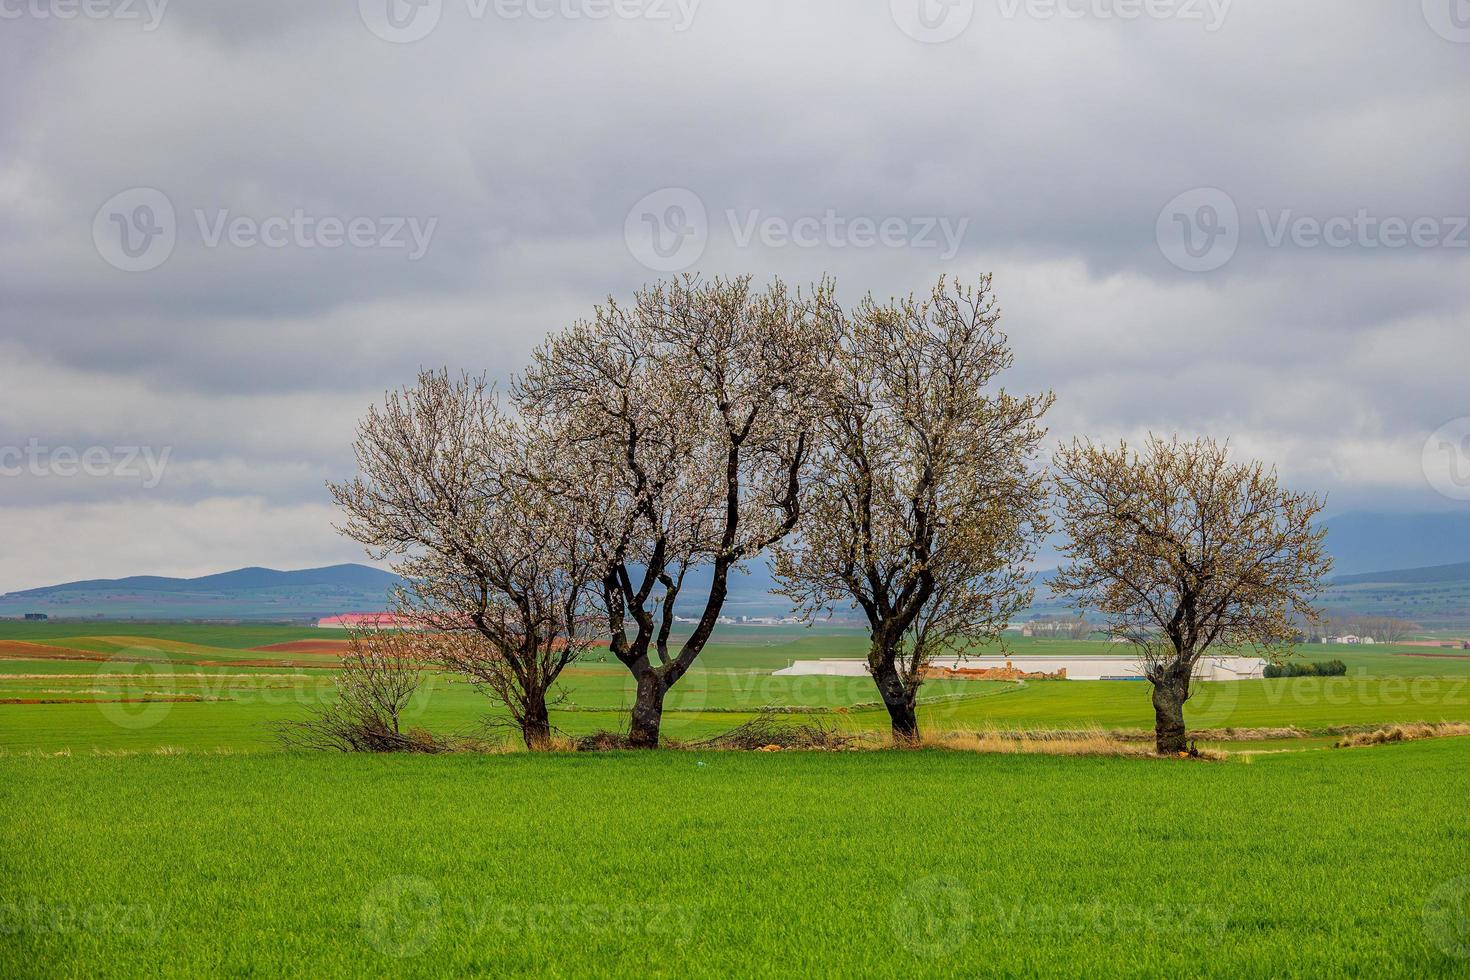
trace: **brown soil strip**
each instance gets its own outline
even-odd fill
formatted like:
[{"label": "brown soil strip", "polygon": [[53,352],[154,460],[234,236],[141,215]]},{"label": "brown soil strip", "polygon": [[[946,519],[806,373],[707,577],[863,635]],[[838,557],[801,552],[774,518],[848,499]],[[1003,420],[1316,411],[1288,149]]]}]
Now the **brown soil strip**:
[{"label": "brown soil strip", "polygon": [[261,667],[319,669],[335,669],[340,665],[336,659],[312,661],[292,660],[273,658],[230,659],[225,660],[177,657],[172,658],[118,653],[112,654],[12,641],[0,641],[0,661],[66,661],[130,663],[166,663],[174,666],[227,667]]},{"label": "brown soil strip", "polygon": [[[24,680],[85,680],[100,681],[117,680],[136,681],[142,675],[130,673],[97,673],[0,673],[0,683]],[[208,674],[200,672],[173,672],[168,675],[159,675],[171,679],[223,681],[228,680],[241,680],[298,679],[301,675],[293,673],[272,673]]]},{"label": "brown soil strip", "polygon": [[344,653],[349,647],[349,641],[338,639],[325,639],[321,640],[302,640],[249,648],[254,652],[258,652],[338,654]]},{"label": "brown soil strip", "polygon": [[203,697],[187,695],[178,696],[129,697],[109,698],[0,698],[0,704],[27,705],[120,703],[149,703],[162,702],[166,703],[197,702],[205,701]]},{"label": "brown soil strip", "polygon": [[1427,653],[1395,653],[1394,656],[1416,658],[1450,659],[1457,660],[1470,660],[1470,654]]},{"label": "brown soil strip", "polygon": [[21,641],[0,640],[0,659],[10,659],[51,660],[55,659],[74,660],[108,660],[109,654]]},{"label": "brown soil strip", "polygon": [[224,668],[237,667],[270,667],[336,670],[341,664],[335,660],[325,662],[321,661],[312,662],[275,659],[232,659],[223,661],[199,660],[172,661],[187,665]]}]

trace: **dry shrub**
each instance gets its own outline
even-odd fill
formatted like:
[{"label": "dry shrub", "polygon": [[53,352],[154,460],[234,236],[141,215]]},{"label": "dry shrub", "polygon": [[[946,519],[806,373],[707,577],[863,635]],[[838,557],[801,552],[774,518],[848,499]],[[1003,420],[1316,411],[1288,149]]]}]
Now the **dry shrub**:
[{"label": "dry shrub", "polygon": [[554,731],[533,746],[527,746],[521,736],[521,728],[513,721],[508,722],[489,720],[483,722],[466,733],[453,735],[449,740],[450,751],[492,755],[518,754],[527,752],[568,753],[578,751],[578,739],[558,731]]},{"label": "dry shrub", "polygon": [[[1152,743],[1130,740],[1098,728],[1079,731],[1038,731],[1010,732],[994,730],[958,730],[925,737],[922,743],[927,746],[951,750],[983,753],[1158,758]],[[1226,756],[1222,753],[1201,749],[1195,757],[1220,760]]]},{"label": "dry shrub", "polygon": [[382,753],[396,752],[435,754],[452,751],[462,747],[419,728],[403,731],[395,730],[378,718],[353,715],[334,705],[323,710],[319,715],[306,721],[282,723],[277,730],[277,738],[287,749]]},{"label": "dry shrub", "polygon": [[277,727],[277,738],[286,748],[295,749],[382,753],[387,752],[438,753],[452,750],[456,746],[421,729],[402,730],[402,715],[423,681],[424,645],[421,636],[384,630],[352,633],[336,679],[337,697],[306,720],[285,722]]},{"label": "dry shrub", "polygon": [[1309,737],[1311,733],[1294,726],[1281,727],[1201,729],[1190,731],[1190,737],[1210,741],[1252,741],[1293,739]]},{"label": "dry shrub", "polygon": [[573,745],[575,751],[610,751],[628,748],[627,733],[604,730],[599,730],[575,739]]},{"label": "dry shrub", "polygon": [[1413,723],[1387,726],[1370,731],[1348,734],[1334,744],[1338,748],[1367,746],[1416,740],[1428,738],[1470,735],[1470,724],[1462,723],[1442,723],[1438,724]]},{"label": "dry shrub", "polygon": [[533,751],[551,752],[553,753],[578,751],[580,740],[566,735],[554,732],[541,742]]},{"label": "dry shrub", "polygon": [[854,735],[835,729],[817,720],[812,723],[795,723],[778,720],[775,712],[763,712],[756,717],[727,732],[688,744],[687,748],[696,749],[763,751],[792,749],[838,751],[853,748],[858,739]]}]

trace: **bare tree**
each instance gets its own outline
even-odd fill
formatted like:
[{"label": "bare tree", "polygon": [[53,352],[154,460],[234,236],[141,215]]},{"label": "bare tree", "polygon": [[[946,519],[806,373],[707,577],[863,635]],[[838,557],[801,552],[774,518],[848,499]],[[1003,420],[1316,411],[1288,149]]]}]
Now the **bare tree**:
[{"label": "bare tree", "polygon": [[402,715],[422,685],[425,669],[432,657],[429,642],[416,634],[374,630],[352,633],[336,679],[336,699],[322,707],[312,719],[284,724],[277,733],[286,746],[352,752],[437,751],[440,743],[423,735],[403,732]]},{"label": "bare tree", "polygon": [[1356,616],[1347,620],[1344,632],[1352,633],[1384,643],[1399,643],[1422,631],[1423,627],[1419,624],[1411,621],[1385,616]]},{"label": "bare tree", "polygon": [[975,289],[947,288],[942,277],[929,297],[878,304],[870,297],[843,321],[842,335],[831,359],[824,410],[799,536],[777,549],[776,572],[784,593],[811,615],[839,601],[860,607],[871,629],[867,666],[888,711],[895,741],[917,741],[916,699],[926,668],[936,654],[961,651],[977,639],[996,636],[1033,595],[1023,568],[1046,526],[1044,477],[1031,463],[1045,431],[1039,423],[1054,399],[1049,393],[1016,397],[991,385],[1013,363],[986,275]]},{"label": "bare tree", "polygon": [[1177,753],[1187,746],[1183,711],[1196,663],[1213,646],[1260,648],[1274,657],[1298,635],[1300,621],[1315,622],[1319,615],[1313,604],[1331,562],[1322,547],[1326,532],[1313,524],[1324,505],[1317,497],[1281,489],[1276,473],[1258,462],[1231,464],[1227,447],[1207,438],[1185,441],[1150,436],[1139,453],[1122,444],[1114,448],[1077,440],[1057,452],[1055,484],[1068,541],[1063,550],[1070,561],[1057,572],[1052,590],[1108,617],[1107,631],[1136,645],[1153,689],[1158,753]]},{"label": "bare tree", "polygon": [[1027,622],[1031,636],[1036,637],[1042,636],[1059,637],[1064,636],[1074,640],[1086,638],[1096,628],[1083,616],[1044,615],[1035,617]]},{"label": "bare tree", "polygon": [[1295,639],[1300,643],[1313,643],[1324,642],[1334,634],[1334,619],[1328,612],[1321,612],[1313,621],[1296,615],[1293,619],[1296,634]]},{"label": "bare tree", "polygon": [[[508,475],[496,508],[494,547],[486,548],[474,576],[425,574],[410,579],[411,607],[422,611],[442,636],[438,663],[469,678],[476,687],[507,708],[528,748],[545,748],[552,733],[549,710],[566,696],[552,691],[564,668],[579,660],[598,639],[604,620],[594,606],[597,566],[583,531],[588,522],[574,512],[575,500],[547,496],[539,479],[552,460],[531,450],[515,461],[515,475]],[[540,450],[545,444],[531,439],[524,448]],[[474,628],[462,628],[466,615]]]},{"label": "bare tree", "polygon": [[1069,637],[1074,640],[1084,639],[1094,631],[1095,627],[1083,616],[1079,615],[1067,621],[1067,629]]},{"label": "bare tree", "polygon": [[408,584],[398,591],[398,608],[418,625],[443,637],[436,647],[443,666],[467,675],[477,687],[507,708],[529,748],[544,747],[551,733],[549,699],[561,671],[585,650],[597,627],[590,601],[598,572],[573,501],[546,494],[542,471],[555,462],[548,435],[533,426],[506,418],[484,380],[425,370],[412,388],[389,394],[383,406],[372,408],[361,424],[355,448],[360,476],[329,488],[347,517],[341,531],[366,546],[375,559],[390,559]]},{"label": "bare tree", "polygon": [[[732,569],[789,533],[799,519],[802,476],[814,419],[816,374],[830,330],[831,285],[823,282],[808,295],[792,294],[779,281],[758,293],[747,278],[705,281],[687,275],[640,291],[627,308],[612,300],[541,347],[515,389],[522,413],[559,428],[565,465],[554,476],[559,491],[591,519],[587,534],[598,550],[600,593],[608,618],[611,651],[629,670],[637,686],[628,739],[633,747],[657,747],[666,692],[690,670],[717,624]],[[674,616],[689,570],[709,565],[713,581],[701,601],[697,623],[681,644],[670,643]]]}]

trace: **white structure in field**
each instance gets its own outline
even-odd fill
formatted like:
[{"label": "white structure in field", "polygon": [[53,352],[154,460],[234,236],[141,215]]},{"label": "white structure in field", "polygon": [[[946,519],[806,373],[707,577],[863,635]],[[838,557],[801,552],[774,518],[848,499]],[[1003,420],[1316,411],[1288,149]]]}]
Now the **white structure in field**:
[{"label": "white structure in field", "polygon": [[[1001,669],[1010,666],[1027,673],[1056,673],[1064,669],[1068,680],[1143,680],[1143,666],[1136,657],[1102,656],[1063,657],[1026,656],[985,656],[962,658],[935,658],[934,668],[970,670]],[[1222,655],[1203,657],[1196,666],[1193,676],[1197,680],[1216,681],[1260,679],[1264,677],[1265,659]],[[778,676],[819,675],[862,676],[867,673],[865,660],[826,658],[818,660],[801,660],[773,673]]]}]

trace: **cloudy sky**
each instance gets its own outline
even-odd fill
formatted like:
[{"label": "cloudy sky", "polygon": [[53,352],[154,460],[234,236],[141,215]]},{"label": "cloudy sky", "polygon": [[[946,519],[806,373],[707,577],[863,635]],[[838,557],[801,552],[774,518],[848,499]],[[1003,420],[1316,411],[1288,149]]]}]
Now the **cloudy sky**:
[{"label": "cloudy sky", "polygon": [[204,573],[248,564],[299,567],[361,557],[334,533],[323,481],[350,475],[353,423],[366,407],[426,364],[509,375],[544,334],[670,270],[837,278],[844,297],[923,290],[936,276],[992,273],[1018,359],[1010,387],[1055,389],[1054,435],[1134,436],[1149,429],[1230,436],[1238,450],[1274,460],[1291,482],[1331,492],[1332,511],[1465,509],[1470,474],[1470,5],[1461,0],[1361,4],[1330,0],[686,0],[0,0],[0,591],[83,577]]}]

